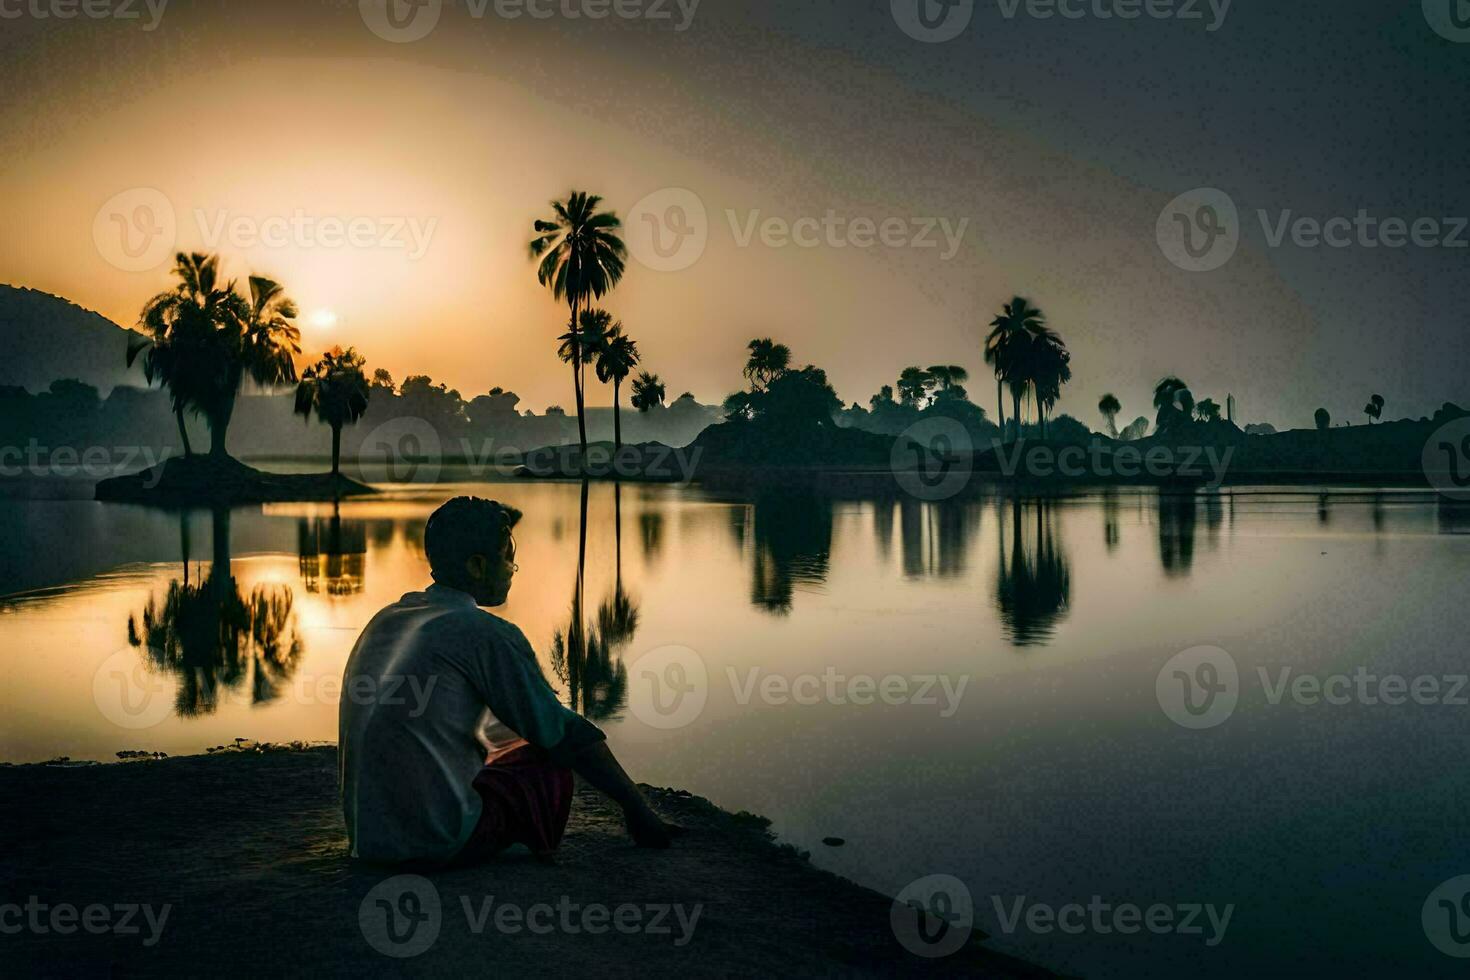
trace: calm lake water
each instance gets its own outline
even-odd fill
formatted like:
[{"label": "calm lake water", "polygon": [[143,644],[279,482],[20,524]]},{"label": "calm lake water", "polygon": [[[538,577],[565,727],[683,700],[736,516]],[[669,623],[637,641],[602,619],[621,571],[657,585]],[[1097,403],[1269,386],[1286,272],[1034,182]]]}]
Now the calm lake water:
[{"label": "calm lake water", "polygon": [[[334,741],[340,671],[357,634],[377,609],[428,581],[421,528],[432,509],[455,492],[497,497],[526,512],[517,534],[520,573],[503,615],[525,630],[557,690],[601,723],[633,776],[769,816],[779,837],[812,852],[815,863],[893,895],[923,875],[952,874],[970,889],[977,923],[999,948],[1087,977],[1279,975],[1336,968],[1346,975],[1446,975],[1459,965],[1430,946],[1420,913],[1436,885],[1470,871],[1470,771],[1461,758],[1470,710],[1452,678],[1466,673],[1470,517],[1421,493],[1253,488],[1183,497],[1120,489],[1045,500],[983,495],[939,503],[815,498],[792,492],[741,500],[684,488],[505,482],[393,488],[373,500],[179,515],[85,501],[0,501],[5,560],[0,577],[0,759],[19,762],[65,757],[105,759],[126,748],[191,753],[235,739]],[[1234,907],[1222,942],[1203,913],[1201,935],[1120,934],[1109,917],[1078,935],[1029,929],[1026,910],[1094,901],[1114,904]],[[1182,701],[1185,684],[1228,685],[1219,654],[1170,663],[1200,645],[1220,649],[1238,672],[1234,701]],[[1392,705],[1383,675],[1438,679],[1439,695]],[[1340,696],[1362,671],[1369,696],[1312,698],[1312,678]],[[1301,698],[1279,685],[1310,674]],[[227,560],[233,584],[211,573]]]}]

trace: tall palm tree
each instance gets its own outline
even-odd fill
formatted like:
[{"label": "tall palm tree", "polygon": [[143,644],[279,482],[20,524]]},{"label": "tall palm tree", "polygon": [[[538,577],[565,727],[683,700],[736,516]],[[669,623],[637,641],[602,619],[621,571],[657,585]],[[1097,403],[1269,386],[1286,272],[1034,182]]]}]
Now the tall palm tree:
[{"label": "tall palm tree", "polygon": [[218,407],[211,419],[211,455],[225,455],[225,433],[234,409],[236,397],[245,377],[266,389],[297,381],[297,373],[294,357],[301,354],[299,329],[292,322],[299,314],[298,308],[278,282],[265,277],[252,275],[248,279],[248,296],[233,294],[230,302],[233,353],[226,382],[219,391]]},{"label": "tall palm tree", "polygon": [[789,369],[791,358],[791,351],[786,345],[776,343],[770,338],[752,339],[748,345],[749,357],[743,373],[756,390],[765,390],[771,382],[782,375]]},{"label": "tall palm tree", "polygon": [[584,458],[586,449],[584,388],[582,380],[586,364],[594,361],[605,342],[613,318],[607,311],[599,309],[584,309],[572,323],[569,331],[559,337],[558,356],[563,362],[572,365],[577,398],[579,430]]},{"label": "tall palm tree", "polygon": [[599,351],[595,368],[598,379],[603,383],[613,383],[614,396],[615,451],[621,449],[620,400],[619,393],[621,383],[639,362],[640,356],[635,342],[623,332],[622,324],[618,321],[606,335]]},{"label": "tall palm tree", "polygon": [[652,375],[644,371],[632,382],[632,396],[630,400],[631,405],[641,413],[645,413],[656,407],[664,404],[666,396],[666,390],[658,375]]},{"label": "tall palm tree", "polygon": [[345,425],[356,424],[367,411],[370,389],[364,370],[365,360],[352,347],[346,350],[336,347],[303,372],[295,394],[294,412],[308,420],[314,413],[318,420],[332,428],[332,473],[335,477],[340,471],[341,430]]},{"label": "tall palm tree", "polygon": [[207,380],[199,369],[201,355],[212,334],[222,327],[233,287],[219,281],[219,257],[197,253],[177,253],[174,271],[179,280],[175,287],[156,295],[146,303],[140,315],[139,324],[147,334],[143,337],[130,339],[125,360],[130,367],[142,353],[145,378],[151,383],[156,379],[170,391],[171,402],[186,456],[193,455],[184,420],[184,411],[202,412],[207,395]]},{"label": "tall palm tree", "polygon": [[1098,409],[1107,421],[1109,433],[1112,438],[1117,439],[1116,417],[1121,411],[1122,406],[1117,397],[1111,393],[1106,393],[1099,402]]},{"label": "tall palm tree", "polygon": [[128,360],[130,364],[145,347],[153,347],[144,363],[170,387],[177,419],[182,420],[182,410],[186,408],[204,415],[211,434],[210,456],[226,456],[226,436],[237,396],[246,376],[264,388],[296,380],[294,356],[299,354],[299,331],[292,322],[298,311],[277,282],[261,277],[250,276],[248,297],[235,292],[235,282],[220,283],[218,256],[178,253],[174,272],[180,279],[175,288],[151,298],[140,317],[150,339],[129,345]]},{"label": "tall palm tree", "polygon": [[1060,336],[1043,327],[1042,332],[1033,336],[1030,361],[1030,375],[1042,439],[1046,437],[1046,417],[1060,397],[1061,388],[1071,381],[1070,354]]},{"label": "tall palm tree", "polygon": [[1015,420],[1018,436],[1020,423],[1020,405],[1028,384],[1021,367],[1033,333],[1045,324],[1045,315],[1025,298],[1018,296],[1003,306],[1002,313],[991,322],[992,329],[986,340],[985,361],[996,373],[1000,423],[1004,430],[1003,391],[1008,386],[1012,395]]},{"label": "tall palm tree", "polygon": [[[532,258],[538,260],[537,281],[552,292],[554,298],[567,301],[569,309],[569,333],[576,333],[579,312],[611,291],[620,281],[624,273],[627,249],[619,234],[621,222],[614,212],[598,210],[603,200],[598,196],[572,190],[566,201],[552,201],[553,215],[549,220],[536,220],[529,248]],[[573,365],[574,384],[581,448],[585,458],[587,444],[583,377],[580,358]]]}]

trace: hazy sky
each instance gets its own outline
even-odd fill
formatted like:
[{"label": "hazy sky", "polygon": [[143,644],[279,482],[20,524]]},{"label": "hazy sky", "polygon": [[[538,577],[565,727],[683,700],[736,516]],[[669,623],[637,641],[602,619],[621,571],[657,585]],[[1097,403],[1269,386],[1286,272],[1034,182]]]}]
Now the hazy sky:
[{"label": "hazy sky", "polygon": [[[1199,397],[1237,395],[1244,420],[1305,427],[1317,405],[1352,418],[1372,391],[1388,398],[1388,417],[1426,413],[1448,398],[1470,405],[1470,251],[1428,241],[1470,241],[1466,164],[1470,140],[1470,29],[1457,41],[1447,0],[1137,0],[985,0],[927,8],[935,23],[965,28],[943,44],[919,40],[913,0],[813,0],[803,3],[667,0],[463,0],[399,11],[421,40],[394,43],[382,9],[326,0],[88,0],[92,10],[136,16],[58,18],[67,0],[0,0],[0,197],[10,230],[0,241],[0,280],[47,289],[130,325],[145,298],[168,282],[167,246],[220,250],[234,274],[254,270],[282,280],[304,308],[307,347],[353,344],[396,376],[425,372],[471,396],[498,384],[516,389],[536,411],[571,398],[553,343],[566,314],[537,284],[525,250],[532,221],[570,187],[597,191],[627,220],[635,252],[626,281],[607,301],[671,389],[714,401],[737,387],[745,341],[771,334],[828,371],[844,400],[863,402],[907,364],[959,363],[972,369],[971,396],[993,412],[995,393],[978,353],[986,323],[1017,292],[1042,307],[1074,351],[1075,377],[1060,408],[1098,425],[1097,398],[1116,391],[1127,419],[1146,412],[1151,384],[1168,372],[1184,376]],[[1200,187],[1223,190],[1239,211],[1240,248],[1223,267],[1197,273],[1174,266],[1158,243],[1160,218],[1173,198]],[[1357,217],[1419,222],[1423,244],[1375,248],[1340,221],[1331,246],[1292,234],[1290,221]],[[648,221],[692,200],[706,213],[682,212],[694,235],[658,269]]]}]

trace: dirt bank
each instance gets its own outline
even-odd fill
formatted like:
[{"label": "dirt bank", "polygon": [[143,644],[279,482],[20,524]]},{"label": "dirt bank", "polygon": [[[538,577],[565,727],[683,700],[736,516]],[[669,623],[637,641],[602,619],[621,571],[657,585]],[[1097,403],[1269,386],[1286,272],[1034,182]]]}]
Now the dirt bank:
[{"label": "dirt bank", "polygon": [[[900,945],[890,924],[891,899],[814,868],[792,850],[773,844],[760,818],[732,815],[681,791],[651,790],[656,806],[691,832],[670,852],[640,851],[628,845],[616,813],[592,790],[580,788],[563,850],[551,866],[513,855],[491,865],[383,885],[394,873],[349,862],[335,788],[335,749],[239,753],[80,767],[0,766],[0,927],[19,920],[3,904],[47,906],[34,914],[43,925],[0,934],[0,975],[279,975],[515,975],[535,969],[549,975],[890,975],[927,972],[1003,977],[1045,975],[981,945],[978,933],[957,953],[935,961],[915,957]],[[389,908],[424,925],[397,952],[431,939],[417,956],[399,958],[378,951]],[[128,904],[150,907],[130,915],[128,935],[83,929],[87,916],[121,925]]]}]

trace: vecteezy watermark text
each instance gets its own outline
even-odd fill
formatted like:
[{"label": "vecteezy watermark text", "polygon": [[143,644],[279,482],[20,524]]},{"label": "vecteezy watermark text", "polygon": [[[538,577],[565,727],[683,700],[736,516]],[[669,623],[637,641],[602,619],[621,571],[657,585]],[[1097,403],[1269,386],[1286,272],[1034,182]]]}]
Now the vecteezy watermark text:
[{"label": "vecteezy watermark text", "polygon": [[129,446],[109,447],[93,445],[81,448],[73,446],[45,446],[32,437],[25,446],[0,446],[0,477],[13,478],[22,476],[102,479],[143,470],[150,472],[143,486],[151,490],[162,476],[161,464],[171,457],[172,449],[168,446],[156,451],[152,446]]},{"label": "vecteezy watermark text", "polygon": [[[470,17],[479,20],[491,15],[499,19],[515,21],[524,18],[535,20],[563,19],[599,21],[611,18],[673,24],[674,33],[682,33],[690,28],[702,0],[465,0],[464,7]],[[364,23],[373,34],[391,43],[410,43],[424,39],[433,32],[442,15],[446,0],[359,0],[359,13]]]},{"label": "vecteezy watermark text", "polygon": [[1010,935],[1022,930],[1041,936],[1057,932],[1068,935],[1094,934],[1099,935],[1132,935],[1136,934],[1202,936],[1206,947],[1214,948],[1223,941],[1236,908],[1233,903],[1220,908],[1211,903],[1151,904],[1146,907],[1132,903],[1111,903],[1094,894],[1086,904],[1073,902],[1056,906],[1041,902],[1028,902],[1027,896],[991,896],[991,902],[1003,932]]},{"label": "vecteezy watermark text", "polygon": [[[476,937],[491,931],[504,935],[601,935],[611,933],[651,936],[681,948],[690,944],[703,909],[702,902],[689,907],[681,903],[623,903],[613,906],[579,902],[566,895],[552,901],[524,904],[497,899],[495,895],[460,895],[458,905],[467,931]],[[359,906],[359,925],[365,940],[379,953],[401,959],[419,955],[431,948],[447,923],[438,889],[429,879],[415,875],[398,875],[380,883],[368,892]]]},{"label": "vecteezy watermark text", "polygon": [[1224,480],[1235,451],[1234,447],[1156,445],[1144,450],[1128,445],[1106,446],[1096,440],[1087,446],[1073,445],[1056,450],[1051,447],[1030,445],[1019,441],[1010,450],[1002,447],[997,451],[998,466],[1002,474],[1009,477],[1021,474],[1037,477],[1096,478],[1135,478],[1144,476],[1157,479],[1210,477],[1209,487],[1218,487]]},{"label": "vecteezy watermark text", "polygon": [[96,20],[142,21],[146,9],[147,19],[140,28],[146,32],[155,31],[160,24],[170,0],[0,0],[0,19],[11,20],[23,18],[68,20],[80,17]]},{"label": "vecteezy watermark text", "polygon": [[[733,246],[744,249],[758,246],[771,249],[911,249],[936,252],[940,261],[950,261],[959,253],[971,221],[937,216],[849,215],[830,208],[820,215],[773,215],[761,209],[725,209],[724,216]],[[648,194],[633,205],[625,225],[629,252],[642,264],[656,271],[673,272],[692,267],[705,253],[713,231],[707,208],[699,195],[685,188],[664,188]]]},{"label": "vecteezy watermark text", "polygon": [[[1255,216],[1267,248],[1332,249],[1470,249],[1470,218],[1458,216],[1418,216],[1384,215],[1359,207],[1353,215],[1303,215],[1292,209],[1257,209]],[[1155,233],[1162,253],[1176,266],[1190,272],[1208,272],[1221,268],[1234,257],[1242,238],[1243,224],[1239,210],[1229,194],[1214,188],[1200,188],[1176,197],[1160,212]]]},{"label": "vecteezy watermark text", "polygon": [[49,903],[32,894],[23,902],[0,902],[0,935],[17,935],[23,933],[38,935],[72,935],[79,931],[93,935],[142,936],[141,945],[151,948],[158,943],[173,906],[166,903],[157,908],[150,904],[128,903],[103,904],[93,903],[80,906],[70,903]]},{"label": "vecteezy watermark text", "polygon": [[[1234,0],[993,0],[994,9],[1008,22],[1021,17],[1044,21],[1118,20],[1131,21],[1142,19],[1202,24],[1208,34],[1223,28]],[[959,37],[972,23],[979,0],[890,0],[893,18],[903,32],[915,40],[928,43],[943,43]]]},{"label": "vecteezy watermark text", "polygon": [[[755,701],[775,707],[829,705],[837,706],[906,705],[938,709],[941,718],[949,719],[957,712],[970,679],[968,675],[913,674],[876,676],[862,673],[848,674],[831,665],[821,671],[790,675],[771,672],[757,666],[738,668],[732,665],[724,669],[734,703],[744,707]],[[629,707],[632,714],[651,727],[666,730],[687,726],[699,717],[707,703],[711,687],[708,667],[700,653],[681,645],[666,645],[647,652],[629,666]]]}]

